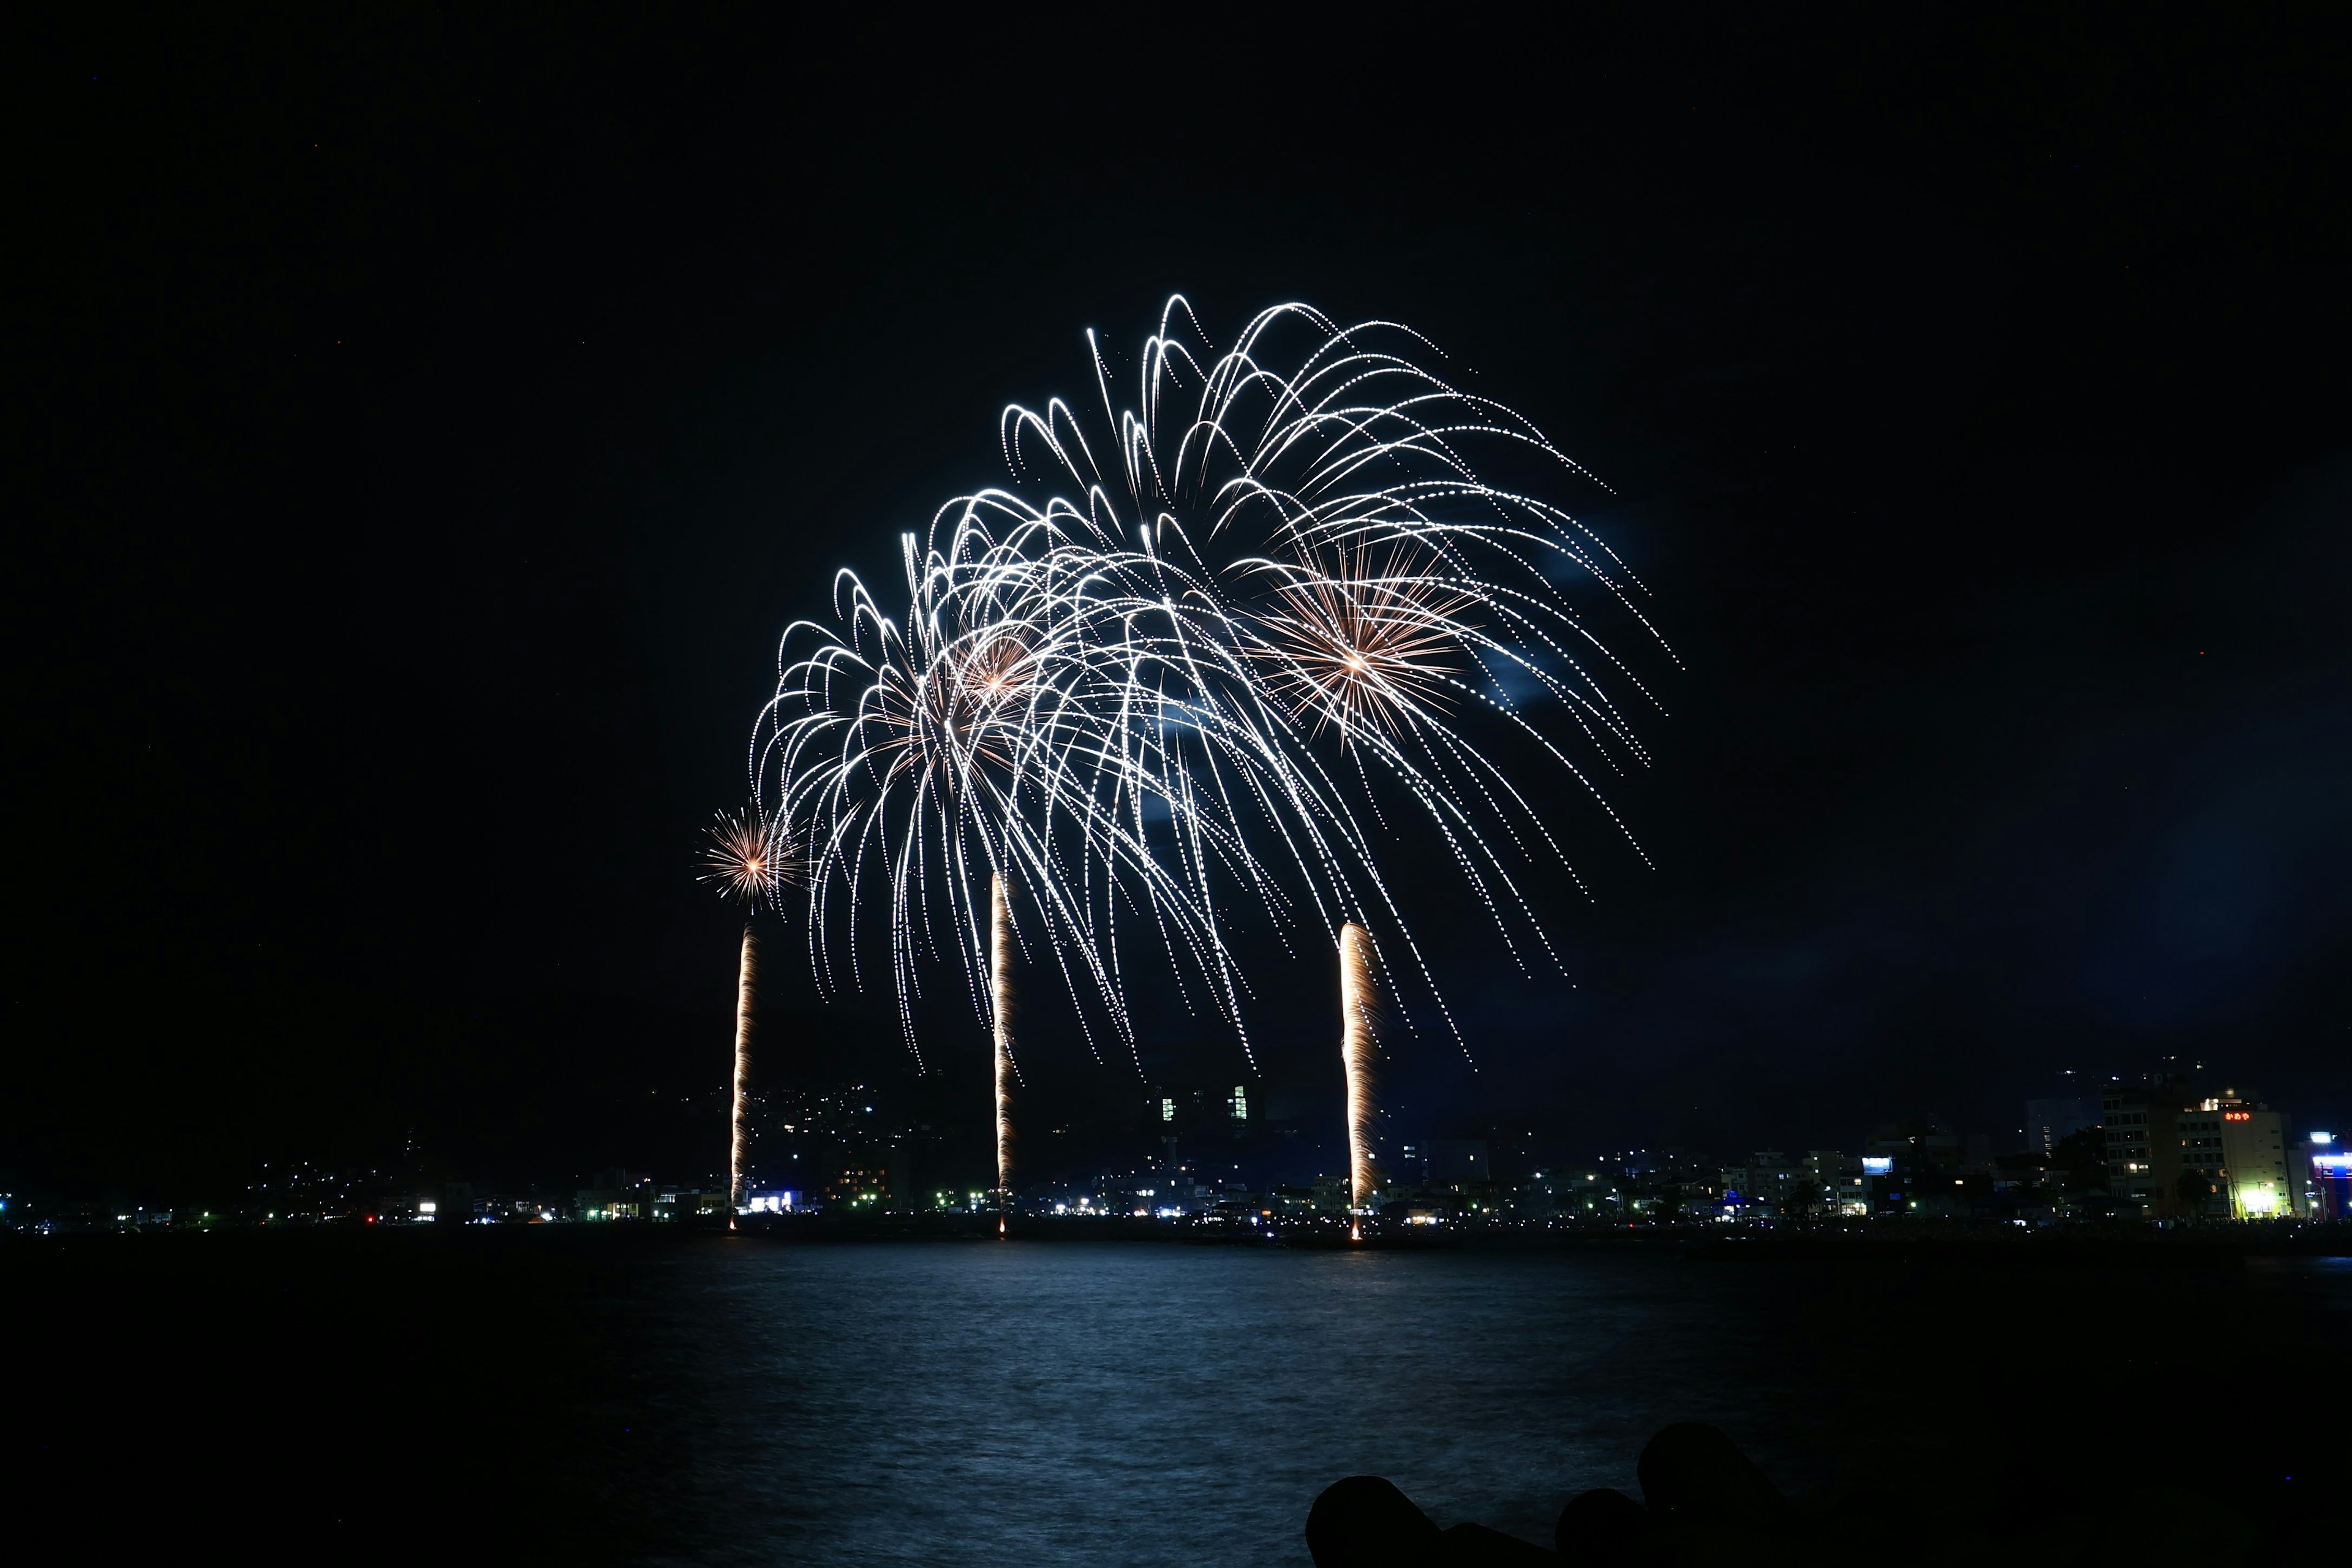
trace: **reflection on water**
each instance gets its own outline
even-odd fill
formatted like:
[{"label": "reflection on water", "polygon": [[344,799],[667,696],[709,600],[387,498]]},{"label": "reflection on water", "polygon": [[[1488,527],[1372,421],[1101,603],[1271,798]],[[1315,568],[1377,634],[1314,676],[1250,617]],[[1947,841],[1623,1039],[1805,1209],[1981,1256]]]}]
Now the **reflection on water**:
[{"label": "reflection on water", "polygon": [[[1388,1475],[1444,1524],[1469,1518],[1541,1542],[1569,1494],[1601,1484],[1632,1490],[1641,1443],[1671,1420],[1706,1418],[1727,1429],[1785,1489],[1807,1495],[1858,1480],[1914,1495],[1945,1540],[2040,1496],[2079,1509],[2122,1491],[2205,1489],[2293,1561],[2318,1554],[2338,1523],[2321,1504],[2352,1490],[2337,1420],[2351,1405],[2352,1265],[2323,1259],[2243,1259],[2223,1246],[1934,1246],[1807,1253],[1745,1245],[1406,1253],[1286,1252],[1142,1244],[798,1245],[619,1226],[412,1234],[92,1237],[0,1247],[0,1340],[16,1348],[0,1493],[14,1516],[76,1520],[90,1559],[184,1556],[189,1542],[221,1541],[249,1561],[1216,1565],[1306,1563],[1301,1526],[1315,1493],[1349,1472]],[[2210,1440],[2181,1419],[2182,1388],[2229,1388],[2232,1423],[2263,1441]],[[2049,1553],[2027,1530],[2006,1555]]]},{"label": "reflection on water", "polygon": [[[646,1379],[640,1412],[675,1463],[649,1528],[666,1561],[831,1563],[1304,1563],[1302,1521],[1317,1490],[1349,1472],[1390,1476],[1443,1524],[1471,1518],[1543,1542],[1566,1496],[1594,1485],[1635,1489],[1633,1461],[1646,1436],[1674,1419],[1706,1418],[1732,1432],[1787,1490],[1806,1493],[1862,1472],[1897,1482],[1969,1460],[1970,1436],[2058,1420],[2116,1341],[2100,1318],[2120,1286],[2114,1269],[1986,1269],[1949,1258],[1923,1264],[1734,1260],[1666,1253],[1285,1253],[1147,1245],[929,1245],[791,1247],[713,1240],[648,1262],[601,1306],[635,1332]],[[2262,1294],[2264,1284],[2232,1263],[2166,1280],[2164,1295],[2189,1313]],[[2294,1317],[2255,1301],[2252,1314],[2287,1335]]]}]

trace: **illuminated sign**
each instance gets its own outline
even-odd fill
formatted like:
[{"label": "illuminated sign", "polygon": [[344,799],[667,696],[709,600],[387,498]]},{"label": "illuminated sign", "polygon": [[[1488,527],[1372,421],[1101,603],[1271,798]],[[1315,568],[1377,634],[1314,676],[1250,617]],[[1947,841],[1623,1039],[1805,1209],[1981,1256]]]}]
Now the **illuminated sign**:
[{"label": "illuminated sign", "polygon": [[2334,1142],[2333,1133],[2326,1131],[2314,1131],[2309,1134],[2309,1142],[2315,1145],[2328,1145]]},{"label": "illuminated sign", "polygon": [[1866,1157],[1861,1161],[1865,1174],[1881,1175],[1892,1173],[1894,1162],[1892,1157]]},{"label": "illuminated sign", "polygon": [[2252,1113],[2245,1111],[2225,1111],[2223,1115],[2224,1121],[2250,1121]]}]

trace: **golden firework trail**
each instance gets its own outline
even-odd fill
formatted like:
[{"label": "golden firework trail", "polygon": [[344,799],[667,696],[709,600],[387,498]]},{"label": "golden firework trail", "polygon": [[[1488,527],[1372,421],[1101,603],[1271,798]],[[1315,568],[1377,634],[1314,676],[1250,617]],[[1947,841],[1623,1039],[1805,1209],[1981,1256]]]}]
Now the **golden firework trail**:
[{"label": "golden firework trail", "polygon": [[1341,925],[1339,947],[1341,1009],[1343,1017],[1341,1053],[1346,1083],[1351,1210],[1359,1214],[1370,1205],[1377,1190],[1377,1171],[1373,1153],[1374,1089],[1374,956],[1367,929],[1351,921]]},{"label": "golden firework trail", "polygon": [[721,813],[709,830],[701,880],[744,906],[746,918],[740,944],[731,1095],[728,1228],[734,1229],[745,1197],[745,1166],[751,1132],[748,1089],[751,1068],[751,1047],[756,1005],[756,940],[751,918],[761,903],[777,903],[782,888],[794,879],[798,868],[790,838],[780,826],[753,809],[731,815]]},{"label": "golden firework trail", "polygon": [[1011,1201],[1013,1135],[1012,1087],[1015,1071],[1011,1023],[1012,992],[1012,923],[1003,877],[995,876],[991,880],[992,919],[991,975],[993,1046],[997,1201],[1000,1213],[999,1235],[1004,1234],[1004,1211]]},{"label": "golden firework trail", "polygon": [[751,924],[747,921],[742,935],[740,959],[733,1074],[729,1201],[729,1229],[736,1228],[736,1216],[744,1203],[744,1168],[750,1133],[748,1084],[751,1067],[751,1045],[756,1003],[756,939]]}]

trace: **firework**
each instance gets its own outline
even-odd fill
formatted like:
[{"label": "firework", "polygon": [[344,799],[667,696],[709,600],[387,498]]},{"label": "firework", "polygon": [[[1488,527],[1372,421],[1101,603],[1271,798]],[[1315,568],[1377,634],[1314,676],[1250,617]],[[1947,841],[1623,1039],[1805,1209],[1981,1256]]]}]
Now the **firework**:
[{"label": "firework", "polygon": [[[1520,963],[1551,945],[1520,884],[1528,863],[1573,865],[1518,779],[1522,761],[1558,767],[1615,822],[1594,778],[1647,763],[1628,712],[1650,695],[1601,635],[1612,619],[1664,649],[1639,605],[1640,582],[1552,493],[1603,488],[1525,418],[1430,369],[1435,351],[1410,329],[1378,321],[1344,328],[1304,304],[1263,310],[1220,353],[1179,296],[1143,345],[1136,402],[1118,406],[1102,346],[1089,334],[1095,399],[1005,410],[1001,434],[1016,481],[1068,485],[1042,501],[983,491],[942,516],[1015,516],[1091,551],[1087,637],[1114,647],[1129,677],[1131,731],[1176,735],[1155,762],[1193,771],[1219,797],[1219,824],[1238,847],[1218,855],[1254,875],[1278,872],[1287,900],[1257,882],[1246,890],[1269,907],[1307,900],[1328,920],[1361,919],[1397,933],[1425,984],[1430,976],[1375,854],[1393,807],[1419,816],[1444,846]],[[1476,738],[1488,730],[1509,745],[1495,752]]]},{"label": "firework", "polygon": [[751,917],[762,903],[773,904],[793,876],[794,864],[788,837],[754,809],[731,815],[721,813],[709,831],[701,880],[742,904],[746,918],[740,943],[731,1091],[729,1201],[729,1228],[734,1230],[744,1198],[744,1170],[750,1135],[748,1088],[756,994],[756,941]]},{"label": "firework", "polygon": [[1339,947],[1342,1021],[1341,1056],[1346,1080],[1351,1210],[1360,1213],[1370,1205],[1378,1188],[1373,1152],[1374,957],[1368,931],[1351,921],[1342,925]]},{"label": "firework", "polygon": [[1264,570],[1281,578],[1275,597],[1258,620],[1264,640],[1252,645],[1272,692],[1318,735],[1328,727],[1345,743],[1371,728],[1396,738],[1417,713],[1451,714],[1453,692],[1467,661],[1465,613],[1475,602],[1442,574],[1423,575],[1400,551],[1376,567],[1362,549],[1342,549],[1331,572],[1269,563]]},{"label": "firework", "polygon": [[788,847],[776,828],[752,809],[733,814],[720,813],[707,832],[708,842],[702,858],[705,869],[698,879],[725,897],[741,902],[747,910],[772,904],[788,879]]},{"label": "firework", "polygon": [[[1371,928],[1393,937],[1423,990],[1444,1008],[1381,861],[1402,813],[1442,845],[1521,965],[1551,945],[1520,884],[1530,863],[1572,865],[1522,782],[1523,764],[1559,769],[1607,813],[1595,779],[1647,762],[1628,716],[1649,694],[1605,638],[1613,622],[1663,648],[1639,605],[1642,584],[1553,495],[1598,483],[1521,416],[1438,375],[1428,342],[1392,322],[1342,327],[1301,304],[1262,311],[1220,353],[1179,297],[1144,344],[1136,403],[1118,406],[1101,345],[1089,336],[1096,398],[1006,409],[1001,429],[1015,487],[957,497],[902,542],[907,608],[894,616],[854,574],[838,575],[833,624],[796,623],[780,650],[778,688],[752,738],[754,796],[804,836],[810,858],[810,959],[824,991],[866,984],[859,930],[874,913],[888,931],[889,977],[910,1047],[926,961],[952,957],[998,1048],[1001,1186],[1010,1180],[1003,1089],[1010,1061],[1003,983],[1014,941],[1055,960],[1093,1046],[1100,1026],[1135,1049],[1123,979],[1135,941],[1158,946],[1191,1008],[1225,1018],[1248,1049],[1229,938],[1237,918],[1268,917],[1282,938],[1336,930],[1368,964]],[[1388,973],[1384,999],[1412,1026]],[[1370,1058],[1351,1047],[1351,1085]]]},{"label": "firework", "polygon": [[910,1046],[922,957],[954,952],[963,966],[977,1015],[992,1018],[998,931],[992,886],[1021,892],[1074,994],[1097,998],[1096,1016],[1133,1049],[1116,942],[1121,913],[1153,932],[1180,969],[1207,981],[1206,1005],[1235,1017],[1230,968],[1202,877],[1206,858],[1232,867],[1246,858],[1216,802],[1155,726],[1132,638],[1120,638],[1094,587],[1102,560],[1094,550],[1055,543],[1048,528],[1017,529],[1002,543],[974,517],[941,549],[906,548],[908,608],[903,619],[884,615],[863,584],[845,573],[836,626],[799,623],[787,633],[780,686],[755,737],[754,778],[770,786],[778,817],[801,824],[810,850],[810,954],[821,988],[863,984],[857,923],[867,904],[887,902],[893,989]]}]

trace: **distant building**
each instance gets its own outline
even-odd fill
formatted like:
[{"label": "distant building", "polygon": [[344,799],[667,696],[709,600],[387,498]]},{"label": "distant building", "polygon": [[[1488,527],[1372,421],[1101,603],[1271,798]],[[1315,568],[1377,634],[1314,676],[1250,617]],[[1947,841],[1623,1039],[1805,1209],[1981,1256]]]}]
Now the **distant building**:
[{"label": "distant building", "polygon": [[1755,1152],[1745,1165],[1724,1167],[1720,1173],[1722,1209],[1737,1217],[1754,1219],[1778,1219],[1802,1210],[1809,1195],[1804,1190],[1800,1173],[1780,1151]]},{"label": "distant building", "polygon": [[1868,1182],[1860,1158],[1838,1151],[1809,1151],[1802,1166],[1813,1213],[1826,1216],[1857,1217],[1869,1215]]},{"label": "distant building", "polygon": [[1957,1173],[1964,1162],[1961,1140],[1932,1115],[1917,1120],[1879,1127],[1867,1141],[1865,1152],[1868,1156],[1893,1160],[1893,1173],[1914,1181],[1932,1174]]},{"label": "distant building", "polygon": [[2158,1079],[2144,1085],[2115,1085],[2102,1098],[2109,1193],[2119,1204],[2149,1218],[2174,1211],[2180,1177],[2179,1087],[2176,1079]]},{"label": "distant building", "polygon": [[889,1193],[889,1173],[887,1168],[877,1168],[872,1163],[844,1167],[827,1183],[824,1195],[826,1205],[877,1212],[886,1205]]},{"label": "distant building", "polygon": [[1612,1173],[1591,1167],[1552,1172],[1543,1180],[1549,1190],[1553,1215],[1574,1219],[1612,1219],[1622,1214],[1623,1194]]},{"label": "distant building", "polygon": [[2093,1097],[2072,1097],[2027,1100],[2025,1132],[2028,1150],[2046,1155],[2054,1151],[2059,1142],[2074,1132],[2101,1125],[2100,1101]]},{"label": "distant building", "polygon": [[1318,1211],[1332,1214],[1345,1214],[1350,1206],[1352,1180],[1349,1174],[1320,1174],[1315,1178],[1313,1192],[1313,1205]]},{"label": "distant building", "polygon": [[2220,1097],[2206,1099],[2179,1111],[2177,1122],[2181,1170],[2179,1197],[2184,1212],[2200,1177],[2208,1190],[2198,1209],[2211,1215],[2242,1219],[2284,1216],[2297,1211],[2297,1181],[2290,1167],[2282,1114],[2226,1089]]}]

